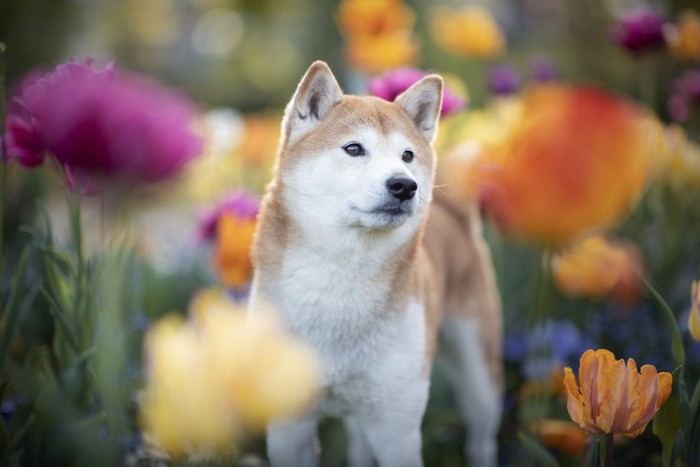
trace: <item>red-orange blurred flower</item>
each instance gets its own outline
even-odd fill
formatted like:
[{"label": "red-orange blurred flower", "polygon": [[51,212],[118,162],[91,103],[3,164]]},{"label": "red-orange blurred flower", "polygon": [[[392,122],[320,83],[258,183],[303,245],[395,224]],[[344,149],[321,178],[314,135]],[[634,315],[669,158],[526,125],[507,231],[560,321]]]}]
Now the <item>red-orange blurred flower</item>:
[{"label": "red-orange blurred flower", "polygon": [[653,365],[643,365],[639,373],[634,359],[628,359],[626,366],[623,359],[616,360],[614,355],[607,349],[587,350],[580,359],[579,377],[578,386],[571,368],[565,368],[564,383],[568,394],[567,409],[572,419],[588,432],[596,434],[621,434],[631,437],[635,437],[641,434],[670,394],[672,389],[672,375],[667,372],[658,373]]},{"label": "red-orange blurred flower", "polygon": [[651,142],[649,123],[641,109],[631,103],[596,88],[558,84],[544,84],[532,88],[524,97],[519,116],[501,142],[486,148],[476,161],[471,161],[465,171],[466,187],[503,230],[516,236],[549,244],[561,243],[587,232],[609,226],[625,215],[639,196],[645,184],[651,163],[650,152]]},{"label": "red-orange blurred flower", "polygon": [[609,297],[614,300],[624,303],[633,303],[638,299],[642,288],[639,274],[642,268],[641,256],[636,245],[621,240],[609,241],[598,235],[576,243],[566,250],[553,258],[552,266],[555,282],[562,292],[571,297],[587,297],[601,299]]}]

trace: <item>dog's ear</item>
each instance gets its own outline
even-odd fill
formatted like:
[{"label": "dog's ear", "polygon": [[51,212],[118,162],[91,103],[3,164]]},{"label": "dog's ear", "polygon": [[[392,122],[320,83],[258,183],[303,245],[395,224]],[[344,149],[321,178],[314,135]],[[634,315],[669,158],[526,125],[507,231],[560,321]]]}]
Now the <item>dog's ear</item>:
[{"label": "dog's ear", "polygon": [[443,81],[441,77],[437,75],[429,75],[415,83],[395,99],[395,103],[402,107],[409,115],[417,127],[425,136],[427,140],[431,142],[435,136],[442,103],[442,97]]},{"label": "dog's ear", "polygon": [[310,130],[326,116],[331,107],[341,99],[342,92],[335,78],[327,64],[321,61],[316,61],[309,68],[301,80],[294,95],[286,108],[283,123],[284,144],[290,143]]}]

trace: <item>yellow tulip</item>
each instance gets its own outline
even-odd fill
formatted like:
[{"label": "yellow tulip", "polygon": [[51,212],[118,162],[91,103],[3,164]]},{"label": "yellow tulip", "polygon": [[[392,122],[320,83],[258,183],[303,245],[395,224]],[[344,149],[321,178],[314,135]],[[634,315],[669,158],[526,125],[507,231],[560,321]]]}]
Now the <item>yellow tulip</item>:
[{"label": "yellow tulip", "polygon": [[691,307],[689,319],[689,328],[691,336],[697,341],[700,341],[700,281],[693,281],[691,288]]},{"label": "yellow tulip", "polygon": [[148,357],[147,367],[149,381],[141,402],[141,424],[158,446],[175,458],[183,457],[197,450],[207,450],[224,451],[234,445],[237,429],[232,410],[221,410],[226,406],[224,395],[207,379],[199,339],[194,330],[177,316],[169,316],[160,320],[149,333],[146,342]]},{"label": "yellow tulip", "polygon": [[320,379],[317,360],[310,350],[283,332],[269,314],[248,318],[243,308],[232,304],[221,294],[207,292],[196,297],[190,311],[193,319],[190,323],[173,316],[162,319],[148,334],[146,342],[147,364],[147,384],[141,401],[140,420],[143,428],[156,445],[174,457],[182,457],[202,450],[217,453],[229,452],[244,435],[261,431],[271,420],[298,416],[309,407],[317,394]]},{"label": "yellow tulip", "polygon": [[463,56],[479,58],[492,58],[502,55],[505,49],[505,37],[489,10],[479,6],[468,6],[458,10],[453,10],[442,7],[436,7],[433,11],[431,25],[431,30],[436,42],[449,51]]},{"label": "yellow tulip", "polygon": [[613,241],[606,240],[603,236],[597,235],[576,243],[552,259],[553,276],[558,287],[565,294],[572,297],[585,297],[601,299],[608,298],[624,303],[634,303],[640,295],[641,285],[639,274],[642,268],[641,257],[637,247],[632,243],[619,240]]},{"label": "yellow tulip", "polygon": [[596,351],[588,350],[581,357],[578,378],[578,384],[571,368],[565,368],[564,384],[567,392],[567,408],[570,416],[583,429],[594,434],[620,434],[630,437],[635,437],[641,434],[670,394],[672,389],[672,375],[667,372],[657,373],[655,366],[645,364],[638,373],[634,359],[628,359],[626,366],[623,359],[616,360],[609,350],[601,349]]}]

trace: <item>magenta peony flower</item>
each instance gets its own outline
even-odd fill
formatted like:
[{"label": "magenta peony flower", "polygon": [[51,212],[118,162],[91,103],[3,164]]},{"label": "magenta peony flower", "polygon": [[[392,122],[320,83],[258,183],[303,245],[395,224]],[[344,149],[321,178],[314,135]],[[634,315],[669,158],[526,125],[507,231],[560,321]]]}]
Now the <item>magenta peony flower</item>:
[{"label": "magenta peony flower", "polygon": [[[413,68],[402,68],[387,73],[371,80],[369,84],[369,93],[374,96],[379,97],[388,101],[393,101],[400,94],[429,73],[425,71]],[[441,113],[441,118],[460,110],[466,107],[467,102],[447,86],[443,86],[443,97]]]},{"label": "magenta peony flower", "polygon": [[620,23],[613,28],[612,37],[619,45],[626,47],[630,51],[637,52],[652,48],[663,44],[664,40],[662,31],[665,20],[663,16],[649,9],[642,8],[631,11],[622,17]]},{"label": "magenta peony flower", "polygon": [[96,68],[90,59],[85,63],[71,60],[27,84],[21,85],[8,111],[8,156],[29,167],[40,164],[46,156],[52,157],[65,168],[70,181],[77,177],[138,182],[154,182],[172,175],[201,151],[202,140],[190,127],[195,115],[195,108],[187,99],[143,77],[116,71],[111,63],[101,70]]},{"label": "magenta peony flower", "polygon": [[197,238],[199,242],[213,241],[216,237],[217,227],[218,221],[222,214],[229,213],[233,214],[237,219],[253,219],[257,217],[260,203],[257,197],[246,191],[241,190],[237,190],[227,194],[219,201],[215,207],[199,215]]}]

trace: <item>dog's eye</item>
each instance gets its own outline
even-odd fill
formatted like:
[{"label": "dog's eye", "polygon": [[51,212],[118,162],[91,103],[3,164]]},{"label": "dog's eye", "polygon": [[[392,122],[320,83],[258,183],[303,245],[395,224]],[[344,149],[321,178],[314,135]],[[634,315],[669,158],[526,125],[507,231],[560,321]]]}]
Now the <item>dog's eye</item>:
[{"label": "dog's eye", "polygon": [[349,155],[354,157],[358,156],[362,156],[366,154],[365,150],[361,144],[357,143],[350,143],[344,146],[343,147],[344,151]]},{"label": "dog's eye", "polygon": [[414,159],[414,153],[410,150],[405,150],[402,155],[402,159],[404,162],[409,163]]}]

